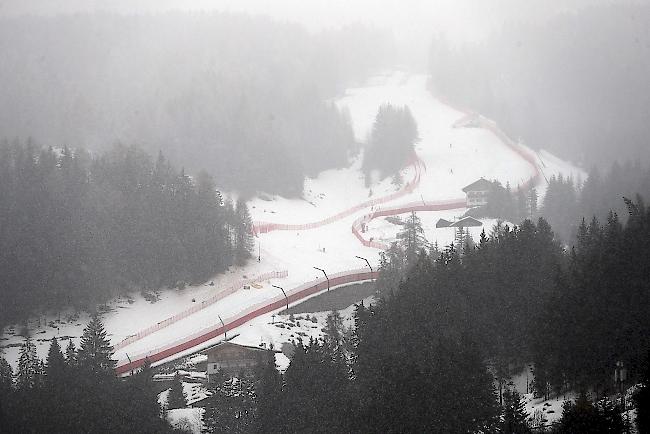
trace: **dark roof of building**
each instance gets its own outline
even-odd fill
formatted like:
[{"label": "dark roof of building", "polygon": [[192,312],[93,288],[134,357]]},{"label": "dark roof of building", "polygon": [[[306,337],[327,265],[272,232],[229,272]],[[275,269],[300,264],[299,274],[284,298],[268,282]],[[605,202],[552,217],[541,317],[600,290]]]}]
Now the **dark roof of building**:
[{"label": "dark roof of building", "polygon": [[472,217],[465,217],[451,224],[450,227],[475,227],[482,226],[482,222]]},{"label": "dark roof of building", "polygon": [[447,220],[440,218],[436,224],[436,228],[438,228],[449,227],[451,224],[451,222]]},{"label": "dark roof of building", "polygon": [[[202,349],[201,353],[206,354],[206,353],[219,347],[230,346],[234,346],[248,349],[266,351],[269,349],[267,348],[263,348],[263,347],[243,345],[228,341],[222,341],[203,350]],[[278,351],[273,350],[276,352]]]},{"label": "dark roof of building", "polygon": [[484,178],[480,178],[480,179],[470,184],[462,189],[462,191],[466,193],[469,191],[483,191],[490,190],[492,187],[492,183]]}]

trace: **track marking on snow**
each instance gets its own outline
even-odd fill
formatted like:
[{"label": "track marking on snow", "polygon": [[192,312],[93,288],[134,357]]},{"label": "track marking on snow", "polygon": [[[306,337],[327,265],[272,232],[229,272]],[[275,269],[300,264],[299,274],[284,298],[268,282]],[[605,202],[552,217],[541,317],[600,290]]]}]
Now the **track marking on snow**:
[{"label": "track marking on snow", "polygon": [[[415,152],[409,164],[414,170],[413,178],[401,189],[395,193],[378,198],[365,201],[329,217],[315,222],[300,224],[289,224],[262,222],[254,222],[253,231],[256,236],[274,231],[307,230],[323,227],[339,221],[370,206],[373,212],[364,215],[355,220],[352,225],[352,232],[359,242],[365,246],[385,250],[389,245],[372,240],[366,240],[363,236],[363,226],[378,217],[402,214],[414,211],[440,211],[466,208],[466,198],[445,200],[427,201],[420,195],[423,200],[384,208],[377,207],[411,194],[420,184],[422,171],[426,172],[426,164]],[[288,301],[283,298],[274,297],[270,300],[258,303],[227,319],[219,326],[214,326],[161,347],[137,355],[132,358],[118,362],[116,370],[119,374],[125,374],[140,366],[147,361],[152,363],[172,359],[191,350],[195,351],[198,347],[210,345],[223,334],[259,316],[281,308]],[[542,173],[537,158],[502,132],[495,123],[481,116],[464,110],[460,110],[464,115],[452,124],[452,128],[481,128],[491,132],[500,142],[513,151],[533,168],[534,174],[517,188],[527,188],[540,182]],[[321,278],[301,285],[289,291],[289,302],[293,302],[323,290],[325,281]],[[356,271],[337,273],[337,277],[344,284],[362,281],[375,277],[377,272],[372,273]],[[195,313],[194,307],[174,316],[179,320]],[[157,331],[153,329],[142,337]],[[132,342],[127,342],[119,348],[123,348]],[[457,110],[446,103],[452,109]]]}]

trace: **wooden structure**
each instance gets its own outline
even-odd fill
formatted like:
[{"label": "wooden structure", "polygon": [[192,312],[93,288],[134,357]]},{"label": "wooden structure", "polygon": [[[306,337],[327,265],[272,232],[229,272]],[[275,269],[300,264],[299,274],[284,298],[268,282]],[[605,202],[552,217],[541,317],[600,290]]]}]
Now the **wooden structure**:
[{"label": "wooden structure", "polygon": [[265,348],[242,345],[226,341],[202,351],[208,357],[207,364],[207,372],[208,382],[212,382],[215,376],[219,372],[228,376],[238,375],[242,372],[249,373],[264,360],[264,353],[269,350]]},{"label": "wooden structure", "polygon": [[492,189],[492,183],[482,178],[463,188],[462,191],[466,193],[466,204],[468,208],[482,206],[486,205],[488,201],[489,194]]}]

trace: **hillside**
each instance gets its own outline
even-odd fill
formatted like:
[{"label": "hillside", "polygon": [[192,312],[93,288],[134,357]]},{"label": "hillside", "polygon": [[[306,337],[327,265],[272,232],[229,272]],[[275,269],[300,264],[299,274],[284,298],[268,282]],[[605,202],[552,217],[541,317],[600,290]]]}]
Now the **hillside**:
[{"label": "hillside", "polygon": [[[282,286],[288,293],[303,283],[323,278],[322,273],[312,267],[322,268],[330,275],[346,270],[368,268],[357,256],[367,258],[374,266],[378,260],[378,250],[361,244],[351,231],[354,221],[370,212],[370,206],[359,208],[359,204],[374,200],[373,210],[413,203],[455,203],[464,201],[463,187],[482,176],[515,186],[522,184],[542,171],[538,191],[544,192],[543,178],[559,173],[585,178],[580,170],[544,152],[537,154],[515,144],[508,145],[489,129],[453,127],[465,114],[444,104],[428,93],[426,76],[397,71],[373,77],[366,86],[347,90],[335,104],[349,111],[357,141],[365,140],[379,105],[386,103],[409,106],[418,125],[421,140],[415,145],[419,161],[401,172],[405,184],[398,188],[387,179],[366,189],[358,158],[349,168],[325,171],[305,183],[304,198],[288,199],[276,196],[255,197],[249,204],[254,221],[281,224],[311,224],[318,227],[307,230],[278,230],[259,234],[254,257],[245,267],[232,267],[226,274],[215,277],[213,284],[162,291],[154,303],[137,294],[107,304],[103,320],[114,345],[150,326],[160,329],[126,345],[119,345],[115,356],[122,364],[151,353],[157,348],[215,328],[239,313],[254,306],[283,300],[282,294],[270,284]],[[36,339],[39,356],[45,356],[48,345],[44,340],[54,336],[78,338],[87,319],[85,314],[76,317],[70,313],[56,314],[32,319],[27,326]],[[435,222],[440,218],[452,220],[466,212],[465,208],[420,213],[429,241],[444,245],[454,240],[451,229],[435,229]],[[16,363],[21,325],[6,328],[2,336],[5,356],[12,364]],[[383,219],[375,219],[369,226],[368,236],[391,242],[397,230]],[[285,272],[289,275],[283,278],[265,278],[248,289],[242,289],[242,280],[272,272]],[[258,335],[246,334],[255,346],[262,341],[279,347],[282,342],[272,342],[273,334],[260,327]],[[164,327],[163,320],[189,309],[197,311],[188,314]],[[535,157],[535,164],[521,158],[522,152]],[[484,227],[488,232],[495,221],[484,220]],[[237,333],[249,326],[245,324],[228,332]],[[220,294],[225,295],[220,300],[204,302]],[[473,237],[483,228],[473,228]],[[389,195],[393,200],[381,201]]]}]

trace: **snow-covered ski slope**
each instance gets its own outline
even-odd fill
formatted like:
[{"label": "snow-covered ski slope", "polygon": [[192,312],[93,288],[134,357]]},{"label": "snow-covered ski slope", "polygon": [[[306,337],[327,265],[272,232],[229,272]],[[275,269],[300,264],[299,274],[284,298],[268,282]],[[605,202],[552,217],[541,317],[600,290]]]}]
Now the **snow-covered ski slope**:
[{"label": "snow-covered ski slope", "polygon": [[[342,216],[310,230],[282,230],[259,234],[253,258],[246,267],[234,267],[228,273],[214,277],[214,285],[199,285],[180,290],[164,290],[154,304],[137,294],[110,302],[103,318],[111,340],[118,348],[115,357],[122,363],[153,354],[174,342],[183,342],[208,330],[215,330],[228,320],[250,310],[252,306],[261,306],[283,300],[281,292],[270,285],[281,286],[289,293],[304,283],[324,278],[315,267],[323,268],[329,275],[366,266],[357,256],[367,258],[374,266],[378,261],[378,250],[361,244],[351,231],[354,221],[371,211],[369,207],[346,212],[367,201],[388,196],[399,196],[374,207],[385,208],[421,201],[429,203],[463,199],[462,187],[482,177],[498,180],[516,187],[535,175],[537,169],[490,131],[482,128],[454,128],[454,124],[466,114],[435,99],[427,89],[427,76],[394,71],[371,78],[367,86],[348,90],[336,103],[350,112],[356,137],[364,142],[380,104],[408,105],[418,124],[420,140],[415,149],[422,166],[410,165],[401,173],[405,182],[418,178],[419,182],[398,195],[389,178],[366,189],[358,158],[347,168],[327,171],[305,182],[304,199],[259,196],[249,203],[254,221],[284,224],[306,224],[322,221],[336,215]],[[54,336],[78,338],[88,318],[84,315],[67,321],[65,312],[58,323],[58,315],[31,320],[28,325],[41,357],[45,357],[50,338]],[[435,229],[435,222],[442,217],[450,220],[466,211],[461,209],[420,213],[430,241],[445,245],[454,240],[451,229]],[[542,151],[543,164],[538,165],[546,177],[559,173],[584,178],[584,172]],[[263,280],[247,289],[239,288],[200,309],[194,308],[244,280],[271,272],[288,270],[288,277]],[[20,326],[5,329],[0,345],[5,346],[4,355],[13,365],[17,360]],[[373,220],[368,234],[390,242],[396,230],[387,226],[384,218]],[[168,324],[168,318],[191,309],[197,311]],[[122,341],[148,328],[150,332],[141,338]],[[243,324],[227,333],[232,334],[242,331],[247,325]],[[222,338],[217,336],[201,345],[208,345]],[[494,222],[485,221],[488,230]],[[277,349],[282,343],[274,342]],[[537,187],[543,192],[543,184]]]}]

